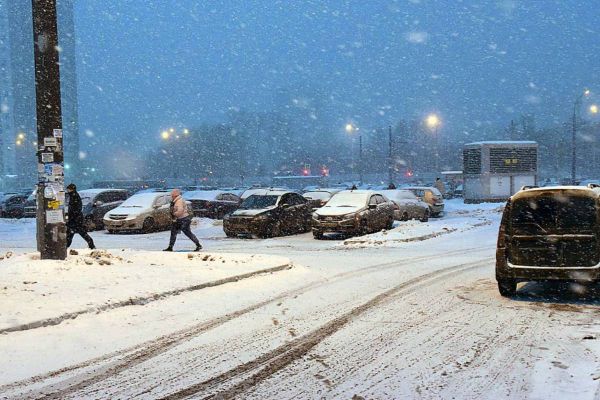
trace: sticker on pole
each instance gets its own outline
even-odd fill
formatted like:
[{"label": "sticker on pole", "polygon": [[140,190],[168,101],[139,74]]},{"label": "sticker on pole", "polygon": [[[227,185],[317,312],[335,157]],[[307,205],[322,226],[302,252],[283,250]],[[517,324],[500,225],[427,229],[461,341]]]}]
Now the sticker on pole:
[{"label": "sticker on pole", "polygon": [[64,222],[63,211],[61,210],[47,210],[46,213],[46,223],[49,224],[53,224],[62,223]]},{"label": "sticker on pole", "polygon": [[54,138],[62,138],[63,136],[63,134],[62,129],[53,129],[53,134]]},{"label": "sticker on pole", "polygon": [[54,154],[52,153],[41,153],[41,157],[42,163],[50,163],[54,162]]},{"label": "sticker on pole", "polygon": [[45,137],[44,140],[44,146],[47,147],[57,147],[58,145],[58,141],[56,137]]}]

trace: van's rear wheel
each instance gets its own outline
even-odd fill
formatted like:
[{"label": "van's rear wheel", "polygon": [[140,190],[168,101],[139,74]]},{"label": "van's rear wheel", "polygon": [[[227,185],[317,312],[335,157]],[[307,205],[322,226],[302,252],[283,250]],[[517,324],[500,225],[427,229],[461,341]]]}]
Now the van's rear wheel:
[{"label": "van's rear wheel", "polygon": [[513,279],[499,279],[498,282],[498,288],[501,295],[501,296],[506,297],[511,297],[516,295],[517,286],[517,282]]}]

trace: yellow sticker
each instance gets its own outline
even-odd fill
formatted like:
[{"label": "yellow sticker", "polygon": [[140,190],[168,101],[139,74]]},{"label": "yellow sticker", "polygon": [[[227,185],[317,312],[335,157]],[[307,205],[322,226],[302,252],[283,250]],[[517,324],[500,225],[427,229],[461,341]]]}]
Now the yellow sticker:
[{"label": "yellow sticker", "polygon": [[54,210],[59,209],[60,205],[60,201],[56,200],[53,200],[48,202],[48,208]]}]

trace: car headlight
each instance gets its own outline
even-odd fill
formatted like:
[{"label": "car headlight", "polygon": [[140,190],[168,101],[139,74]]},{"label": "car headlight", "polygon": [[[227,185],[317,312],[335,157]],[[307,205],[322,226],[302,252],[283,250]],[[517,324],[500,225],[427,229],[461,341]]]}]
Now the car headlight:
[{"label": "car headlight", "polygon": [[312,216],[313,219],[317,220],[319,219],[319,215],[317,213],[313,213]]},{"label": "car headlight", "polygon": [[258,220],[267,220],[270,216],[270,214],[268,213],[262,213],[264,214],[259,214],[254,217]]}]

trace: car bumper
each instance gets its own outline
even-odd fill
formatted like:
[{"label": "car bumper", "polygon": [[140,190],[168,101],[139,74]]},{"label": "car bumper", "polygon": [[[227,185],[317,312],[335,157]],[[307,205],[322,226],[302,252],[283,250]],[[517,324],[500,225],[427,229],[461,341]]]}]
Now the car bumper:
[{"label": "car bumper", "polygon": [[355,233],[360,231],[360,226],[354,219],[350,220],[340,221],[329,221],[317,220],[319,221],[313,219],[312,228],[313,232],[317,232],[324,233],[328,232],[335,233]]},{"label": "car bumper", "polygon": [[266,234],[271,223],[268,219],[264,221],[251,219],[246,220],[242,219],[236,219],[232,220],[224,221],[223,224],[224,231],[229,235],[234,236],[262,236]]},{"label": "car bumper", "polygon": [[549,267],[531,266],[515,265],[510,263],[506,257],[504,251],[498,249],[496,264],[496,279],[513,279],[519,282],[532,281],[556,281],[579,282],[600,282],[600,263],[590,267],[581,267],[577,266],[571,267]]},{"label": "car bumper", "polygon": [[137,230],[142,229],[143,222],[136,220],[113,220],[103,219],[104,225],[107,230],[116,231],[120,231]]}]

